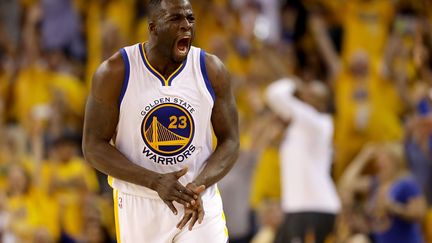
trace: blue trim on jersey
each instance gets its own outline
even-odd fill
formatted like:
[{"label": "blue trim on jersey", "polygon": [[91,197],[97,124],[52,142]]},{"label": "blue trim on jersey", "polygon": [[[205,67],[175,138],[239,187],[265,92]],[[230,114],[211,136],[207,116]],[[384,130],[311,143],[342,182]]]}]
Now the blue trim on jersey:
[{"label": "blue trim on jersey", "polygon": [[179,73],[183,70],[186,65],[188,56],[186,57],[182,64],[170,75],[167,79],[154,68],[150,63],[147,58],[144,47],[144,43],[140,44],[139,45],[140,53],[145,66],[155,77],[159,79],[163,87],[164,86],[171,86],[171,84],[174,78],[178,76]]},{"label": "blue trim on jersey", "polygon": [[200,62],[201,72],[205,82],[207,88],[213,100],[214,102],[215,100],[215,93],[212,87],[210,80],[209,80],[206,68],[205,59],[205,51],[201,50],[200,53]]},{"label": "blue trim on jersey", "polygon": [[123,47],[120,51],[122,57],[124,62],[125,68],[124,80],[122,86],[118,104],[119,108],[123,99],[128,86],[129,79],[130,73],[130,65],[126,50]]},{"label": "blue trim on jersey", "polygon": [[142,43],[139,44],[139,49],[142,60],[147,69],[156,77],[159,79],[163,87],[164,85],[164,79],[162,78],[155,72],[153,70],[146,61],[146,57],[145,59],[143,48],[144,50],[144,44]]},{"label": "blue trim on jersey", "polygon": [[185,67],[187,63],[187,60],[189,55],[188,55],[183,62],[181,68],[176,71],[175,72],[168,80],[168,85],[171,86],[173,80],[182,72]]}]

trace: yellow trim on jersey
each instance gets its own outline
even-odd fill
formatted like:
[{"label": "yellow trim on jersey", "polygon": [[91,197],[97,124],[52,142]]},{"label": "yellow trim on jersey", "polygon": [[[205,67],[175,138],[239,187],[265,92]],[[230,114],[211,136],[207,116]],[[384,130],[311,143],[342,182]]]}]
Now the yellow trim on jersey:
[{"label": "yellow trim on jersey", "polygon": [[229,237],[229,235],[228,230],[226,224],[226,217],[224,211],[222,211],[222,218],[225,223],[224,230],[226,237],[230,238]]},{"label": "yellow trim on jersey", "polygon": [[164,81],[164,85],[167,86],[169,86],[169,82],[171,78],[179,72],[184,64],[184,62],[166,79],[165,80],[164,76],[159,73],[151,64],[148,60],[145,50],[144,45],[146,43],[142,43],[140,46],[140,47],[142,50],[143,55],[146,63],[148,67],[150,67],[153,72],[161,79]]},{"label": "yellow trim on jersey", "polygon": [[107,177],[108,183],[109,184],[112,189],[113,187],[113,179],[115,179],[111,176],[109,176]]},{"label": "yellow trim on jersey", "polygon": [[[226,237],[229,238],[229,234],[226,224],[226,217],[224,212],[222,209],[222,219],[225,223],[224,230]],[[216,185],[216,194],[220,196],[221,198],[221,195],[218,187]]]},{"label": "yellow trim on jersey", "polygon": [[227,238],[229,238],[229,235],[228,230],[226,226],[224,226],[224,231]]},{"label": "yellow trim on jersey", "polygon": [[119,223],[118,206],[118,190],[116,189],[113,190],[114,209],[115,226],[116,238],[117,243],[121,243],[120,238],[120,227]]}]

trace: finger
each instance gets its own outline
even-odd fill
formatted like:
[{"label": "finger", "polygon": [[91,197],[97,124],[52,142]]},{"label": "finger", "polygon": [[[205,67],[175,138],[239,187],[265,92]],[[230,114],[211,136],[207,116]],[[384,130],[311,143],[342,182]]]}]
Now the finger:
[{"label": "finger", "polygon": [[190,189],[183,186],[179,183],[176,186],[176,190],[182,194],[178,197],[180,197],[184,200],[188,201],[188,202],[192,203],[193,200],[198,198],[196,194],[191,190]]},{"label": "finger", "polygon": [[190,232],[197,221],[198,219],[198,215],[195,211],[191,214],[193,214],[190,221],[188,229],[189,229]]},{"label": "finger", "polygon": [[185,226],[192,216],[192,213],[185,213],[185,214],[181,221],[177,224],[177,228],[181,229],[179,230],[183,229],[184,225]]},{"label": "finger", "polygon": [[204,218],[205,212],[203,208],[203,206],[202,202],[201,202],[198,208],[198,223],[201,224]]},{"label": "finger", "polygon": [[183,176],[188,172],[188,167],[184,167],[184,168],[176,172],[174,172],[175,175],[177,179],[178,179]]},{"label": "finger", "polygon": [[175,197],[173,200],[183,205],[188,208],[190,207],[191,203],[189,201],[183,200],[183,199],[179,197]]},{"label": "finger", "polygon": [[194,189],[193,191],[198,194],[201,194],[206,189],[205,185],[200,185],[200,186]]},{"label": "finger", "polygon": [[179,214],[178,213],[177,210],[171,201],[165,200],[163,200],[164,202],[170,209],[173,213],[175,215]]}]

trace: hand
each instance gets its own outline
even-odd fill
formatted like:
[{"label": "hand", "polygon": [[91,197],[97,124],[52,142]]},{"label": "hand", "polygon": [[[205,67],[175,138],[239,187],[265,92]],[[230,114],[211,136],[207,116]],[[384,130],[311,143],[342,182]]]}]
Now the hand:
[{"label": "hand", "polygon": [[195,204],[195,199],[198,199],[198,195],[188,188],[185,187],[177,180],[188,172],[188,168],[186,167],[181,170],[169,173],[164,174],[160,174],[159,178],[157,180],[155,187],[155,191],[157,191],[158,195],[171,210],[177,216],[177,210],[172,202],[175,201],[182,204],[186,207],[188,207]]},{"label": "hand", "polygon": [[385,201],[385,205],[386,209],[389,214],[398,215],[399,215],[405,210],[403,206],[399,203],[395,201],[391,198],[388,196]]},{"label": "hand", "polygon": [[180,222],[177,224],[177,228],[181,229],[190,221],[188,229],[191,230],[197,221],[200,225],[201,224],[204,217],[204,212],[202,199],[200,194],[205,190],[205,185],[197,186],[193,183],[189,183],[186,187],[198,195],[199,195],[197,201],[194,205],[192,205],[189,207],[185,207],[185,210],[184,215]]}]

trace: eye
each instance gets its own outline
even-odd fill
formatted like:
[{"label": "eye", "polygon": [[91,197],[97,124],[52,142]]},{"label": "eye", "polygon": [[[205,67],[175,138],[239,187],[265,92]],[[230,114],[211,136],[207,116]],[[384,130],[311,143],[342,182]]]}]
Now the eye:
[{"label": "eye", "polygon": [[187,16],[188,21],[191,22],[195,22],[195,17],[192,15],[188,15],[190,16]]},{"label": "eye", "polygon": [[179,16],[175,16],[171,18],[170,17],[170,21],[173,21],[174,22],[179,20],[181,18]]}]

